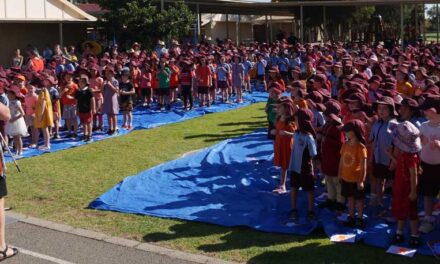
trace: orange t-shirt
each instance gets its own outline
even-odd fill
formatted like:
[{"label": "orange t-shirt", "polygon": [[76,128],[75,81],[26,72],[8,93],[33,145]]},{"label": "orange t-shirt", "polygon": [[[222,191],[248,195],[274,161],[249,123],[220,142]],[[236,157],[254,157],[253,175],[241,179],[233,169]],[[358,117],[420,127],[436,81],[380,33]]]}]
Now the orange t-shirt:
[{"label": "orange t-shirt", "polygon": [[362,176],[361,173],[361,163],[367,159],[367,148],[363,144],[359,143],[352,145],[346,142],[342,146],[340,153],[341,153],[341,163],[342,163],[340,175],[344,181],[352,183],[356,183],[360,181]]},{"label": "orange t-shirt", "polygon": [[44,70],[44,61],[40,58],[36,57],[31,59],[32,63],[32,70],[38,72],[40,72]]},{"label": "orange t-shirt", "polygon": [[76,103],[76,99],[73,99],[67,98],[67,95],[74,97],[75,92],[79,89],[78,88],[77,84],[76,84],[72,82],[70,85],[67,85],[63,88],[66,89],[67,87],[68,91],[66,92],[65,92],[61,98],[61,101],[63,105],[75,105]]},{"label": "orange t-shirt", "polygon": [[177,87],[179,84],[179,80],[180,70],[177,65],[175,65],[169,69],[173,72],[172,73],[170,77],[170,87]]},{"label": "orange t-shirt", "polygon": [[208,66],[198,66],[196,70],[196,76],[198,83],[199,86],[204,87],[208,87],[210,86],[209,81],[209,77],[210,77],[212,73],[210,67]]}]

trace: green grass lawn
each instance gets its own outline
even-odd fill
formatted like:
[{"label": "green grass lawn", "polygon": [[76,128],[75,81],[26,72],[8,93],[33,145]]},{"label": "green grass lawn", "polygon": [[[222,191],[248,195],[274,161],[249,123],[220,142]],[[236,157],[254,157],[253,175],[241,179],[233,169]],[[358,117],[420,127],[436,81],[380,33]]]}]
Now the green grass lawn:
[{"label": "green grass lawn", "polygon": [[19,161],[24,173],[18,174],[10,164],[8,183],[10,194],[7,199],[7,205],[14,207],[16,212],[78,227],[103,232],[107,234],[136,240],[156,243],[163,246],[186,251],[209,255],[228,260],[255,263],[409,263],[435,263],[434,258],[418,256],[413,260],[386,254],[385,250],[359,245],[338,245],[331,243],[321,230],[308,237],[258,232],[247,228],[226,228],[208,224],[92,210],[86,208],[90,202],[127,176],[136,174],[158,164],[175,159],[187,152],[209,146],[219,141],[253,131],[258,128],[265,126],[264,104],[260,103],[234,111],[209,115],[184,122],[160,127],[155,129],[136,131],[124,136],[98,142],[80,147]]}]

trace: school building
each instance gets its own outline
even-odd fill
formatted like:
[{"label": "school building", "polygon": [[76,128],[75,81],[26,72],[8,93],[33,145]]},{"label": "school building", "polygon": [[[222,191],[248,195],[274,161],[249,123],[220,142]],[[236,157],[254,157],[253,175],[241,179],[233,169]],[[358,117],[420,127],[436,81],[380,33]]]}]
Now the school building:
[{"label": "school building", "polygon": [[94,24],[97,19],[82,10],[67,0],[0,0],[0,65],[8,67],[16,49],[20,48],[23,54],[28,45],[37,47],[41,52],[47,43],[52,46],[55,43],[66,44],[77,44],[82,42],[87,39],[87,27]]}]

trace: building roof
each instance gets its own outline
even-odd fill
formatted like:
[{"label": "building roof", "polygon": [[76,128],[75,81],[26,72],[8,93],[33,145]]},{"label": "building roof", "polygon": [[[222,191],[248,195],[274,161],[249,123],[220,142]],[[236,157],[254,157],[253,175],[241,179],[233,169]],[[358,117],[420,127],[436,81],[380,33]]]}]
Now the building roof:
[{"label": "building roof", "polygon": [[[275,2],[257,2],[250,0],[184,0],[185,3],[189,5],[191,9],[195,11],[197,4],[201,13],[213,13],[232,14],[255,15],[265,15],[292,16],[297,11],[300,6],[356,6],[389,5],[412,4],[438,3],[438,0],[362,0],[364,1],[356,0],[307,0]],[[174,2],[174,0],[165,0],[165,2],[170,3]],[[160,2],[160,0],[156,0],[156,1]]]},{"label": "building roof", "polygon": [[0,22],[37,22],[35,23],[44,22],[93,22],[97,20],[94,16],[90,15],[66,0],[0,0]]},{"label": "building roof", "polygon": [[85,3],[83,4],[76,4],[76,6],[85,12],[92,15],[101,15],[105,13],[106,11],[101,8],[99,4],[91,3]]}]

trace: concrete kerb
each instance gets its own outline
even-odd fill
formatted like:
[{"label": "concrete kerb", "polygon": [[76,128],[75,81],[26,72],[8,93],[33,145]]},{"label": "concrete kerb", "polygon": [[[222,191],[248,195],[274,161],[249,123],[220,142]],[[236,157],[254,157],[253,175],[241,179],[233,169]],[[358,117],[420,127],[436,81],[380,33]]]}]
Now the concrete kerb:
[{"label": "concrete kerb", "polygon": [[167,256],[171,258],[197,263],[206,264],[230,264],[234,263],[202,255],[188,253],[163,247],[148,243],[142,243],[138,241],[116,237],[112,237],[102,233],[79,228],[75,228],[70,226],[28,216],[12,212],[6,212],[6,215],[16,219],[20,222],[53,230],[60,232],[67,233],[112,244],[140,250],[152,253]]}]

